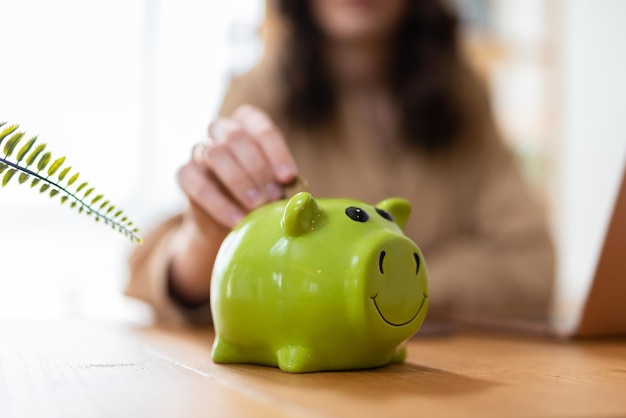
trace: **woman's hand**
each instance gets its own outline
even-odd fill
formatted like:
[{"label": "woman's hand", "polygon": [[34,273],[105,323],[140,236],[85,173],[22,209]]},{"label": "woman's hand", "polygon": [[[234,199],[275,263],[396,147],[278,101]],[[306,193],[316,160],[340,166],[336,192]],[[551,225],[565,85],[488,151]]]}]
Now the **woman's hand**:
[{"label": "woman's hand", "polygon": [[298,174],[294,159],[281,132],[264,112],[250,105],[241,105],[230,117],[217,119],[209,125],[210,142],[196,145],[193,150],[192,157],[178,172],[178,183],[190,201],[182,226],[173,240],[174,254],[170,270],[170,292],[176,299],[193,304],[208,300],[210,285],[210,276],[217,251],[228,231],[238,223],[245,214],[259,206],[283,198],[283,186],[295,180]]},{"label": "woman's hand", "polygon": [[198,145],[194,149],[194,158],[179,171],[178,181],[186,195],[216,221],[225,227],[232,228],[249,211],[259,206],[283,198],[283,186],[296,178],[297,170],[294,160],[282,134],[265,113],[249,105],[242,105],[228,118],[218,118],[209,125],[210,143]]}]

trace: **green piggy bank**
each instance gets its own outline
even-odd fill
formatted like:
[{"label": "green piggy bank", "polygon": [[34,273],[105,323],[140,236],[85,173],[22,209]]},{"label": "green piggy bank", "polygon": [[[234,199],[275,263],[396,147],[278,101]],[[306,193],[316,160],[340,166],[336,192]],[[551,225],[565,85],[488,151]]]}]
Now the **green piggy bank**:
[{"label": "green piggy bank", "polygon": [[215,363],[248,363],[274,366],[291,373],[369,368],[403,361],[406,356],[405,342],[418,330],[425,318],[429,302],[426,264],[419,248],[402,231],[411,210],[407,200],[396,198],[387,199],[373,206],[357,200],[339,199],[317,199],[303,191],[289,199],[267,205],[252,212],[228,235],[220,248],[214,266],[211,288],[211,304],[215,333],[212,358]]}]

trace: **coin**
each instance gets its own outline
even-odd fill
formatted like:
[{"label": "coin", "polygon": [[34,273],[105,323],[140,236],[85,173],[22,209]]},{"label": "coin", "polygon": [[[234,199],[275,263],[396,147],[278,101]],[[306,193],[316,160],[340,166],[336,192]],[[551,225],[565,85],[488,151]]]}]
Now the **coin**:
[{"label": "coin", "polygon": [[309,192],[309,185],[307,180],[301,177],[296,177],[292,182],[284,186],[284,193],[286,198],[290,198],[296,194],[300,192]]}]

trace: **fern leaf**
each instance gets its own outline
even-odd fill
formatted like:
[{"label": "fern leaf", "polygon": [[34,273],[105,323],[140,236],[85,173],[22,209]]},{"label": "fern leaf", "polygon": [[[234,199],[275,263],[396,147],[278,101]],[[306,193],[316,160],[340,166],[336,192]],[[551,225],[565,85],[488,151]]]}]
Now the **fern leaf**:
[{"label": "fern leaf", "polygon": [[48,176],[52,176],[62,165],[67,157],[61,157],[59,158],[58,158],[52,163],[48,169]]},{"label": "fern leaf", "polygon": [[14,150],[17,146],[25,134],[21,132],[17,132],[19,133],[16,133],[8,139],[4,147],[5,158],[6,157],[10,157]]},{"label": "fern leaf", "polygon": [[0,163],[0,175],[8,166],[8,165],[3,163]]},{"label": "fern leaf", "polygon": [[46,147],[46,144],[38,144],[35,148],[26,159],[26,165],[27,167],[33,164],[39,155],[43,152]]},{"label": "fern leaf", "polygon": [[2,182],[2,187],[5,187],[17,171],[15,168],[12,168],[4,174]]},{"label": "fern leaf", "polygon": [[30,175],[25,173],[20,173],[18,180],[19,184],[22,184],[26,182],[30,177]]},{"label": "fern leaf", "polygon": [[86,198],[96,189],[93,187],[90,188],[85,192],[83,197]]},{"label": "fern leaf", "polygon": [[60,201],[61,204],[63,204],[70,198],[66,195],[62,195],[64,196],[61,196]]},{"label": "fern leaf", "polygon": [[0,145],[3,141],[3,140],[14,132],[19,128],[19,125],[11,125],[0,131]]},{"label": "fern leaf", "polygon": [[59,173],[58,177],[59,181],[63,181],[64,179],[67,175],[71,169],[73,167],[69,166],[71,167],[66,167]]},{"label": "fern leaf", "polygon": [[120,216],[123,212],[122,210],[118,210],[113,216],[113,218],[116,218]]},{"label": "fern leaf", "polygon": [[0,122],[0,127],[4,126],[6,123],[7,122]]},{"label": "fern leaf", "polygon": [[103,195],[101,194],[100,194],[96,196],[91,200],[91,205],[93,205],[99,201],[101,198],[102,200]]},{"label": "fern leaf", "polygon": [[33,188],[40,182],[40,179],[38,178],[34,178],[31,183],[30,187]]},{"label": "fern leaf", "polygon": [[59,195],[59,191],[56,189],[52,189],[51,191],[50,189],[49,195],[51,198],[57,195],[58,193]]},{"label": "fern leaf", "polygon": [[100,206],[99,209],[102,210],[111,202],[109,200],[105,200]]},{"label": "fern leaf", "polygon": [[19,164],[30,150],[38,138],[35,136],[28,140],[26,144],[23,146],[21,148],[18,152],[16,156],[16,159]]},{"label": "fern leaf", "polygon": [[115,206],[113,205],[109,207],[106,212],[108,214],[112,212],[115,208]]},{"label": "fern leaf", "polygon": [[44,170],[51,159],[51,157],[52,157],[50,152],[45,152],[41,157],[38,163],[37,162],[37,167],[38,171],[40,171]]},{"label": "fern leaf", "polygon": [[80,192],[82,189],[88,185],[88,182],[84,182],[80,184],[76,190],[76,193]]},{"label": "fern leaf", "polygon": [[70,186],[75,183],[78,178],[80,175],[80,173],[76,173],[67,181],[67,185]]},{"label": "fern leaf", "polygon": [[40,189],[40,193],[43,193],[50,188],[50,185],[46,183],[45,183],[41,185]]}]

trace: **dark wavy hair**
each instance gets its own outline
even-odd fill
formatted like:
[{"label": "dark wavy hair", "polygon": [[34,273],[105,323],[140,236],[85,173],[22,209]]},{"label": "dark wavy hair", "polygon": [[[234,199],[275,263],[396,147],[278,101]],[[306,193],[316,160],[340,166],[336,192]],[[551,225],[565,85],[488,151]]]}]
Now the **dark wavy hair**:
[{"label": "dark wavy hair", "polygon": [[[458,17],[442,0],[407,0],[407,11],[395,34],[392,57],[388,72],[389,86],[400,111],[399,123],[402,137],[422,150],[429,151],[444,149],[457,139],[462,123],[462,110],[456,81],[461,63],[458,42]],[[322,37],[310,11],[308,0],[277,0],[279,11],[286,23],[287,35],[282,65],[284,83],[288,84],[282,105],[284,113],[293,124],[302,127],[315,127],[318,123],[327,121],[335,107],[335,95],[322,59]]]}]

